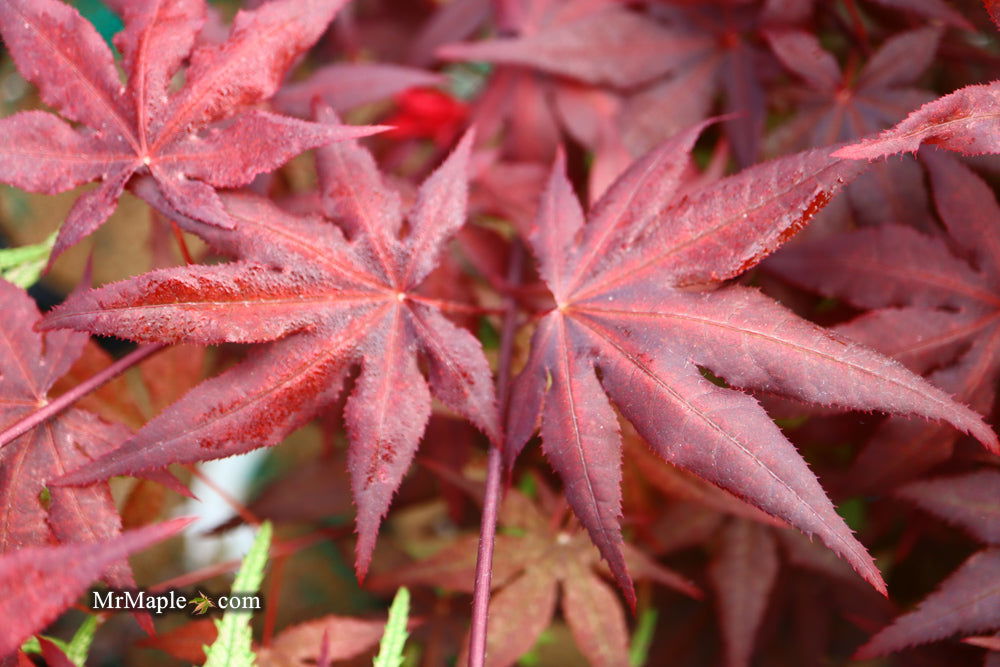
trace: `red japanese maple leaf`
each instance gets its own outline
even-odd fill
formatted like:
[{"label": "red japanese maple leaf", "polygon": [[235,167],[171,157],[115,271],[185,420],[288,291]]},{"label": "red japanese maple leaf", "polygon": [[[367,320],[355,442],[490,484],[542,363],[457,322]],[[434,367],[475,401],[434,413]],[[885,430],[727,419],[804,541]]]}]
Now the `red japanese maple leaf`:
[{"label": "red japanese maple leaf", "polygon": [[339,113],[346,112],[363,105],[390,98],[411,88],[428,87],[443,84],[443,76],[423,70],[382,63],[337,63],[319,69],[311,74],[308,80],[286,84],[273,98],[273,105],[282,112],[306,118],[312,116],[314,101],[318,98]]},{"label": "red japanese maple leaf", "polygon": [[986,469],[960,475],[915,482],[900,489],[897,495],[914,503],[924,510],[958,526],[990,546],[972,555],[932,593],[913,610],[900,616],[877,634],[856,653],[858,658],[867,659],[900,650],[909,646],[937,641],[959,633],[967,635],[1000,629],[1000,486],[1000,471]]},{"label": "red japanese maple leaf", "polygon": [[[916,372],[927,373],[932,382],[984,414],[993,410],[1000,368],[1000,206],[988,185],[974,172],[945,153],[925,155],[937,210],[951,237],[925,234],[901,225],[889,225],[795,246],[769,260],[769,268],[790,282],[871,311],[839,328],[839,332],[898,360]],[[877,432],[855,463],[849,479],[853,488],[868,491],[914,476],[949,457],[958,434],[937,424],[927,424],[921,420],[890,418]]]},{"label": "red japanese maple leaf", "polygon": [[[229,264],[164,269],[72,297],[43,322],[45,328],[69,327],[142,341],[183,341],[201,344],[272,342],[253,351],[247,361],[200,385],[144,427],[121,448],[65,478],[63,483],[81,484],[170,464],[219,458],[277,442],[336,398],[348,371],[359,363],[362,369],[344,409],[352,446],[348,457],[357,512],[359,576],[366,571],[381,518],[409,466],[431,412],[431,394],[467,418],[497,442],[499,429],[490,370],[477,339],[442,316],[436,302],[416,292],[437,263],[443,245],[465,220],[467,167],[472,139],[469,132],[445,163],[425,181],[407,218],[407,235],[401,236],[405,219],[397,193],[384,185],[370,153],[352,141],[319,149],[323,209],[341,228],[318,216],[296,217],[253,195],[223,195],[223,201],[239,225],[232,232],[178,217],[180,223],[238,261]],[[425,361],[428,378],[423,377],[418,361]]]},{"label": "red japanese maple leaf", "polygon": [[592,208],[588,223],[557,159],[530,241],[557,306],[538,323],[528,361],[514,388],[505,452],[509,463],[520,452],[540,422],[543,450],[564,481],[570,503],[629,596],[632,589],[620,551],[620,438],[611,401],[661,457],[741,496],[766,511],[821,539],[878,589],[885,591],[880,575],[864,548],[856,541],[797,452],[753,397],[712,383],[698,371],[703,366],[735,387],[765,390],[816,403],[916,414],[948,421],[996,449],[998,439],[978,415],[891,360],[803,320],[754,290],[738,286],[711,287],[752,267],[808,221],[858,169],[850,163],[827,157],[828,149],[803,153],[760,165],[678,199],[673,197],[697,128],[681,134],[633,165]]},{"label": "red japanese maple leaf", "polygon": [[[843,606],[857,603],[866,610],[865,622],[882,625],[892,616],[891,604],[872,590],[847,564],[828,549],[724,491],[660,460],[624,425],[626,513],[634,525],[637,515],[658,517],[639,534],[649,541],[659,555],[702,544],[713,556],[707,572],[717,605],[718,629],[725,647],[726,665],[750,665],[759,631],[766,618],[789,602],[784,586],[806,596],[816,595],[816,588],[836,587],[839,593],[825,605],[814,605],[804,629],[796,623],[796,631],[808,633],[814,624],[824,626],[825,617],[848,616],[853,612]],[[802,665],[814,662],[829,649],[820,632],[821,645],[802,637],[791,645],[799,646]],[[793,568],[808,574],[811,584],[807,587],[794,578]],[[644,485],[654,487],[666,497],[643,497]],[[699,646],[718,642],[711,633],[705,633],[695,644]]]},{"label": "red japanese maple leaf", "polygon": [[592,83],[628,87],[648,81],[669,71],[684,53],[689,38],[679,33],[673,33],[638,13],[625,10],[617,0],[576,0],[560,3],[547,0],[534,0],[504,22],[518,34],[513,36],[464,44],[447,45],[438,50],[438,55],[449,60],[485,61],[531,68]]},{"label": "red japanese maple leaf", "polygon": [[898,34],[885,41],[858,72],[842,72],[833,54],[824,50],[815,35],[799,29],[770,30],[765,33],[774,53],[786,67],[806,84],[806,89],[798,87],[792,93],[802,112],[796,119],[780,129],[776,141],[780,146],[799,150],[848,140],[869,134],[899,121],[911,110],[933,99],[933,93],[913,87],[914,82],[930,64],[936,54],[942,30],[934,27],[926,27]]},{"label": "red japanese maple leaf", "polygon": [[[73,408],[36,427],[0,449],[0,554],[8,554],[29,547],[75,542],[103,542],[121,532],[121,521],[107,483],[80,488],[48,487],[52,480],[120,446],[131,433],[125,426],[104,421],[90,412]],[[22,290],[0,279],[0,310],[4,315],[0,325],[0,430],[17,422],[48,402],[48,393],[53,384],[66,373],[82,351],[89,337],[84,334],[62,331],[39,334],[31,329],[41,318],[33,300]],[[135,586],[128,562],[121,561],[107,571],[107,581],[117,587]],[[47,504],[41,499],[44,492],[50,494]]]},{"label": "red japanese maple leaf", "polygon": [[346,661],[361,655],[377,646],[386,629],[386,621],[343,616],[329,615],[289,627],[280,632],[267,646],[257,650],[257,663],[262,667],[281,667],[292,664],[304,664],[329,665],[334,661]]},{"label": "red japanese maple leaf", "polygon": [[[356,618],[345,616],[328,615],[285,628],[265,647],[256,648],[256,664],[262,667],[281,667],[293,664],[307,664],[328,665],[332,660],[345,661],[362,654],[377,645],[385,630],[385,622],[381,620]],[[139,645],[143,647],[161,650],[186,663],[204,663],[205,655],[204,647],[212,644],[219,635],[215,620],[208,618],[191,621],[175,629],[144,640]],[[326,655],[326,663],[319,660],[322,655]]]},{"label": "red japanese maple leaf", "polygon": [[[258,174],[272,170],[300,152],[339,139],[370,134],[373,129],[320,125],[251,108],[272,95],[295,58],[318,39],[345,0],[278,0],[237,16],[229,39],[225,43],[200,45],[191,53],[205,18],[205,0],[117,0],[111,4],[123,15],[126,27],[116,38],[129,81],[122,87],[112,53],[91,24],[71,7],[57,0],[11,0],[0,3],[0,33],[21,73],[37,86],[44,102],[58,109],[66,120],[44,111],[25,111],[0,121],[4,141],[0,151],[0,180],[31,192],[58,193],[98,179],[102,186],[78,198],[59,234],[53,257],[95,230],[111,215],[126,184],[136,172],[150,172],[165,198],[183,214],[227,229],[234,225],[214,189],[246,185]],[[190,55],[184,87],[171,93],[170,82]]]}]

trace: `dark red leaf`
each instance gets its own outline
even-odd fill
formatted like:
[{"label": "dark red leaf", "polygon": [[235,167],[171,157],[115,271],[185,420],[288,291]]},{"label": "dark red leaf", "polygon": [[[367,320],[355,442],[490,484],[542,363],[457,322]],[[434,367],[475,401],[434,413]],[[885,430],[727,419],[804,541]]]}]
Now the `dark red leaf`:
[{"label": "dark red leaf", "polygon": [[[898,225],[886,225],[820,241],[805,242],[773,258],[768,265],[788,281],[873,311],[839,328],[840,332],[897,359],[918,372],[930,372],[929,379],[975,409],[986,412],[992,409],[1000,367],[1000,336],[997,331],[1000,306],[1000,250],[996,238],[1000,207],[986,182],[947,153],[926,155],[937,210],[955,243],[952,249],[938,233],[932,236]],[[881,427],[867,449],[857,458],[850,479],[853,488],[868,491],[912,477],[949,458],[957,434],[942,430],[941,426],[892,418]]]},{"label": "dark red leaf", "polygon": [[438,49],[438,56],[448,60],[486,61],[509,65],[529,66],[546,72],[575,78],[591,83],[609,84],[624,87],[633,86],[661,75],[677,65],[688,52],[690,38],[670,31],[641,15],[614,6],[615,2],[594,2],[578,1],[569,3],[528,34],[520,37],[446,46]]},{"label": "dark red leaf", "polygon": [[938,478],[910,483],[897,491],[897,495],[913,503],[919,507],[961,527],[982,542],[993,545],[1000,544],[1000,471],[985,469],[979,471],[951,477]]},{"label": "dark red leaf", "polygon": [[719,549],[709,569],[709,577],[715,590],[722,632],[725,643],[725,664],[734,667],[750,664],[757,633],[763,619],[780,566],[776,546],[770,530],[758,524],[744,520],[732,520],[722,532]]},{"label": "dark red leaf", "polygon": [[[121,522],[107,484],[98,484],[80,488],[51,488],[48,506],[40,499],[53,480],[117,447],[129,437],[129,430],[123,426],[106,422],[92,414],[76,408],[71,408],[0,448],[0,554],[11,554],[27,547],[74,542],[103,542],[120,534]],[[0,426],[10,426],[48,402],[48,392],[57,379],[67,372],[87,343],[87,336],[63,331],[38,334],[32,328],[42,317],[26,292],[0,280],[0,309],[6,314],[0,325]],[[115,586],[124,587],[135,585],[127,563],[121,562],[108,571],[108,582]]]}]

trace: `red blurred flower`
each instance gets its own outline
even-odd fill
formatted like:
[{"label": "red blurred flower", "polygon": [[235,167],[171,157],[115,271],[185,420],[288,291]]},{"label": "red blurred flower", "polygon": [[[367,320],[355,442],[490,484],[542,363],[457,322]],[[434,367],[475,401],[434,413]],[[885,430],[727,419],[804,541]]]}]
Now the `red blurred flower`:
[{"label": "red blurred flower", "polygon": [[414,88],[406,91],[396,97],[397,112],[383,122],[395,127],[383,135],[397,139],[426,138],[443,147],[450,145],[464,126],[469,113],[467,105],[439,90],[426,88]]}]

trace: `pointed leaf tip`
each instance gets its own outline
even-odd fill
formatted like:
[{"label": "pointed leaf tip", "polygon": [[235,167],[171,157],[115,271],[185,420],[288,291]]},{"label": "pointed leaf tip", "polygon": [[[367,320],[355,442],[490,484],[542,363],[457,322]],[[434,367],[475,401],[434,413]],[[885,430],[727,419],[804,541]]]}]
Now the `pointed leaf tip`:
[{"label": "pointed leaf tip", "polygon": [[926,104],[909,114],[902,122],[878,135],[841,148],[833,153],[834,157],[857,160],[872,160],[903,152],[915,152],[925,143],[967,155],[1000,154],[1000,80],[985,84],[968,86]]}]

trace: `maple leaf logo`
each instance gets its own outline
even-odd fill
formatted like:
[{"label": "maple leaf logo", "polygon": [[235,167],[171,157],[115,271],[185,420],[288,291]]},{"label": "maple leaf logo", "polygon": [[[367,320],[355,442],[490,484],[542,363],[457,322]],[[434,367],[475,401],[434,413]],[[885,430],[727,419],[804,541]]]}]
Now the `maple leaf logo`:
[{"label": "maple leaf logo", "polygon": [[191,599],[188,603],[188,605],[194,605],[192,612],[193,615],[203,615],[211,608],[215,608],[217,605],[212,601],[213,600],[199,589],[198,596]]},{"label": "maple leaf logo", "polygon": [[[26,111],[1,120],[0,181],[29,191],[54,194],[98,179],[102,185],[78,198],[61,229],[52,258],[91,233],[111,215],[126,184],[136,172],[149,172],[170,204],[186,215],[227,229],[235,225],[214,189],[239,187],[304,151],[343,138],[368,135],[379,129],[321,125],[250,108],[274,94],[292,62],[319,38],[345,0],[277,0],[237,15],[230,38],[222,44],[198,44],[198,35],[206,19],[205,0],[112,1],[111,5],[124,17],[125,29],[115,38],[129,80],[122,87],[111,51],[92,25],[74,9],[58,0],[6,0],[0,4],[0,33],[23,76],[36,84],[43,100],[79,128],[46,111]],[[171,96],[170,82],[190,55],[184,88]]]}]

